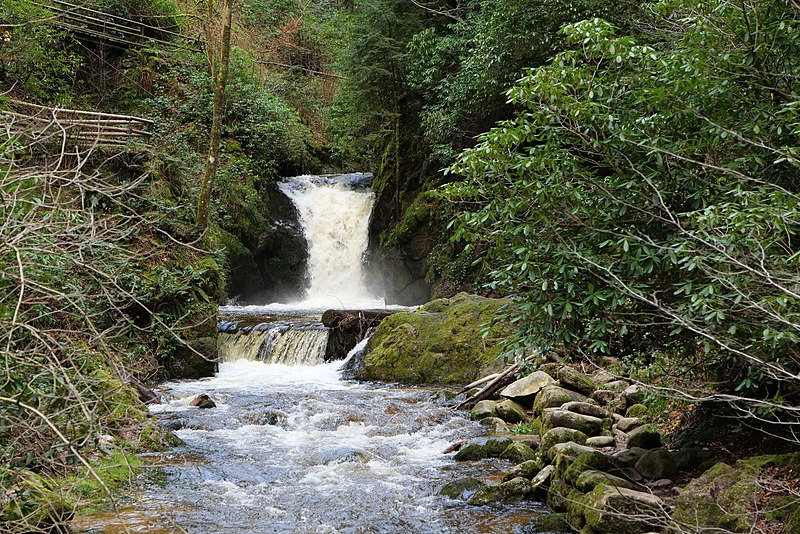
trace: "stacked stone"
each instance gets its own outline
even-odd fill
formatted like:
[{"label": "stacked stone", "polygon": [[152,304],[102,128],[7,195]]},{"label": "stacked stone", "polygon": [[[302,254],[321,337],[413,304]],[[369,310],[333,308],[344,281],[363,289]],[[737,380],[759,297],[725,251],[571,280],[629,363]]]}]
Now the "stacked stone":
[{"label": "stacked stone", "polygon": [[464,486],[465,480],[457,481],[459,491],[445,486],[443,493],[454,498],[462,498],[475,505],[531,499],[545,500],[554,511],[562,514],[569,527],[585,534],[639,534],[670,525],[670,504],[654,494],[650,487],[672,485],[668,478],[698,460],[698,455],[680,451],[673,453],[662,447],[660,434],[654,426],[645,424],[641,418],[647,410],[639,387],[604,372],[586,375],[571,367],[549,364],[504,388],[497,399],[478,402],[469,415],[497,432],[503,432],[514,424],[523,424],[540,431],[519,441],[503,438],[482,439],[467,444],[455,455],[458,461],[490,457],[513,458],[518,465],[509,470],[500,484],[489,486],[473,480]]}]

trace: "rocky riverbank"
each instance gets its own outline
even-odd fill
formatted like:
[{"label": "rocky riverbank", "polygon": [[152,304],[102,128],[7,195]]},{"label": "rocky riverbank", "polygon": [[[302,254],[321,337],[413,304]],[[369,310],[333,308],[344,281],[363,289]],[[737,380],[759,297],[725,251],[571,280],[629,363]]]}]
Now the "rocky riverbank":
[{"label": "rocky riverbank", "polygon": [[499,483],[491,485],[474,479],[459,479],[441,489],[442,494],[475,505],[544,500],[555,513],[538,527],[550,531],[579,531],[585,534],[634,534],[650,532],[764,532],[800,532],[800,513],[796,485],[786,479],[800,462],[800,453],[758,456],[729,463],[717,462],[721,451],[690,443],[667,448],[657,427],[647,421],[647,400],[641,387],[602,369],[587,375],[566,364],[549,363],[502,389],[494,399],[477,402],[469,414],[487,427],[487,437],[454,445],[456,461],[481,461],[486,458],[506,458],[514,464]]}]

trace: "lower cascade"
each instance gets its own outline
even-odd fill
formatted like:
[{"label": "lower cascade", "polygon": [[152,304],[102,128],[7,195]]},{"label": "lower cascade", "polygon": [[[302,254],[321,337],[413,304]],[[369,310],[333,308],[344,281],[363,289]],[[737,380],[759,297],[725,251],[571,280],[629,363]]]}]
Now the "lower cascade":
[{"label": "lower cascade", "polygon": [[220,362],[227,362],[243,359],[275,364],[294,365],[316,365],[324,362],[328,335],[327,329],[323,327],[295,327],[291,325],[269,326],[260,324],[261,328],[232,333],[224,332],[219,334],[218,342],[219,358]]}]

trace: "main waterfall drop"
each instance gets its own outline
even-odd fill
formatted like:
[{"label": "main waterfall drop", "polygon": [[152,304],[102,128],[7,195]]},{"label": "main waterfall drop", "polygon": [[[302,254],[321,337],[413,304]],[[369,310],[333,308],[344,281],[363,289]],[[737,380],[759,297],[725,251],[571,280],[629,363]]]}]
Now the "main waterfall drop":
[{"label": "main waterfall drop", "polygon": [[384,306],[384,301],[367,288],[364,270],[364,260],[369,240],[369,223],[375,196],[369,187],[371,174],[347,174],[340,175],[311,176],[307,175],[286,179],[279,187],[290,199],[298,210],[300,221],[308,246],[309,257],[307,276],[308,284],[304,300],[299,305],[305,308],[372,308]]},{"label": "main waterfall drop", "polygon": [[[220,310],[223,316],[230,314],[238,319],[221,323],[218,345],[220,361],[226,362],[242,359],[276,364],[299,365],[314,365],[324,362],[328,353],[328,330],[320,324],[320,314],[326,309],[359,309],[384,308],[384,301],[368,289],[364,269],[364,259],[368,245],[368,228],[375,195],[369,187],[372,175],[356,173],[343,175],[299,176],[285,179],[278,187],[296,206],[309,254],[306,291],[302,301],[291,303],[274,303],[262,306],[224,307]],[[245,315],[252,315],[252,319],[242,320]]]}]

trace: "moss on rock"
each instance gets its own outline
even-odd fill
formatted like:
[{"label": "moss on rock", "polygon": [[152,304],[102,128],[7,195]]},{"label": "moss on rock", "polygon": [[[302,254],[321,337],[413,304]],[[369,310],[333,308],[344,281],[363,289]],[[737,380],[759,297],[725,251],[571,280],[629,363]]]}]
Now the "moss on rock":
[{"label": "moss on rock", "polygon": [[462,293],[446,301],[434,301],[417,312],[398,313],[384,319],[370,340],[364,362],[364,369],[357,374],[358,379],[422,384],[427,383],[457,384],[473,381],[496,360],[500,353],[498,341],[508,335],[501,326],[495,326],[488,337],[482,337],[482,325],[490,324],[498,309],[509,301],[478,297]]}]

